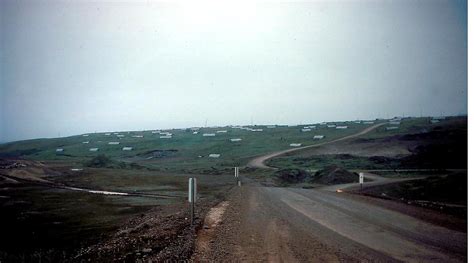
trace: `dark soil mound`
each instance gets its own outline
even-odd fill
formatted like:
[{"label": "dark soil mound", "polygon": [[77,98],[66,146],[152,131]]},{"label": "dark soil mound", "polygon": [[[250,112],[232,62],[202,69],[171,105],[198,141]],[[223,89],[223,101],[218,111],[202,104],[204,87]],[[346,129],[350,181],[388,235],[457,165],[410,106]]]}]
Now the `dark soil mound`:
[{"label": "dark soil mound", "polygon": [[88,167],[97,168],[103,168],[122,169],[146,169],[145,167],[141,166],[136,163],[127,163],[110,159],[109,157],[103,154],[101,154],[84,163],[84,166]]},{"label": "dark soil mound", "polygon": [[85,163],[85,166],[89,167],[100,168],[106,168],[113,167],[113,161],[108,157],[102,154],[99,155],[93,158],[89,161]]},{"label": "dark soil mound", "polygon": [[313,178],[313,182],[328,185],[340,184],[349,183],[353,183],[358,182],[359,176],[357,173],[350,172],[344,169],[334,165],[326,167],[323,169],[315,173]]},{"label": "dark soil mound", "polygon": [[308,172],[304,170],[298,169],[281,169],[283,170],[278,170],[275,174],[276,177],[280,180],[285,183],[301,183],[307,181],[311,178],[311,174]]},{"label": "dark soil mound", "polygon": [[169,149],[167,150],[156,150],[148,151],[142,154],[139,155],[146,158],[162,158],[169,157],[174,155],[179,151],[175,149]]}]

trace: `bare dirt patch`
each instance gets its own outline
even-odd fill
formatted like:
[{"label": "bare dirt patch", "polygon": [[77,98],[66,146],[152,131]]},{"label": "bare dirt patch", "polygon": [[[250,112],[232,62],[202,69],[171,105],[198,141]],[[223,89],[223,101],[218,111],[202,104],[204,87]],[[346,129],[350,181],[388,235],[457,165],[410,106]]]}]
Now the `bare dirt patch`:
[{"label": "bare dirt patch", "polygon": [[212,240],[213,240],[214,236],[215,228],[222,222],[222,218],[229,204],[229,201],[223,201],[216,206],[210,209],[204,220],[203,226],[198,232],[196,244],[196,253],[203,255],[207,255],[211,252],[209,245]]}]

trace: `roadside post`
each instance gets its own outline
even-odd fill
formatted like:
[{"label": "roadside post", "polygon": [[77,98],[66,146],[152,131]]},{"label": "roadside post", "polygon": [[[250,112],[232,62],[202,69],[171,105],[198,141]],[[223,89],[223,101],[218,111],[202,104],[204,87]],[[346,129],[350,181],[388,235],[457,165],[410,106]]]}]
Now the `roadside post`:
[{"label": "roadside post", "polygon": [[234,177],[236,178],[237,184],[240,188],[241,184],[239,176],[239,167],[234,167]]},{"label": "roadside post", "polygon": [[190,211],[191,209],[190,215],[190,219],[191,225],[193,225],[194,217],[194,204],[197,198],[197,182],[196,178],[189,178],[188,197],[188,201],[190,204]]},{"label": "roadside post", "polygon": [[360,172],[362,173],[359,173],[359,179],[360,189],[362,189],[364,180],[364,173]]}]

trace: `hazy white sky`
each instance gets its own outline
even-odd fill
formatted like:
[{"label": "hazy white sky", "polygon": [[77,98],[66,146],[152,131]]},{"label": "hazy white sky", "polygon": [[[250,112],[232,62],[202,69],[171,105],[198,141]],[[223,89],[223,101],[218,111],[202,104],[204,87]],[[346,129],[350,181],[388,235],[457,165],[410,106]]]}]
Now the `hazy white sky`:
[{"label": "hazy white sky", "polygon": [[467,114],[467,5],[465,1],[365,1],[269,2],[215,2],[211,1],[165,2],[22,1],[0,1],[1,28],[0,69],[0,142],[30,138],[63,136],[96,131],[135,130],[180,127],[203,126],[208,118],[208,125],[247,124],[293,124],[335,120],[366,119],[399,115],[440,115]]}]

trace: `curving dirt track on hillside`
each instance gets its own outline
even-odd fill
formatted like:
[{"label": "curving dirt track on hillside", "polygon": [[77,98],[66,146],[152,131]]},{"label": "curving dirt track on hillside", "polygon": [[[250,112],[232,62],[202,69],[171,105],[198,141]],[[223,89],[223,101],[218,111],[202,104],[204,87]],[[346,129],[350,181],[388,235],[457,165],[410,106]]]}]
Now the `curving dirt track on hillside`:
[{"label": "curving dirt track on hillside", "polygon": [[270,169],[274,169],[274,168],[266,165],[265,162],[272,158],[285,154],[306,149],[325,145],[350,139],[352,139],[364,135],[377,128],[386,124],[387,123],[381,123],[369,127],[357,133],[343,137],[330,141],[301,147],[288,149],[271,153],[261,156],[255,158],[250,161],[247,165],[248,167],[257,168]]}]

